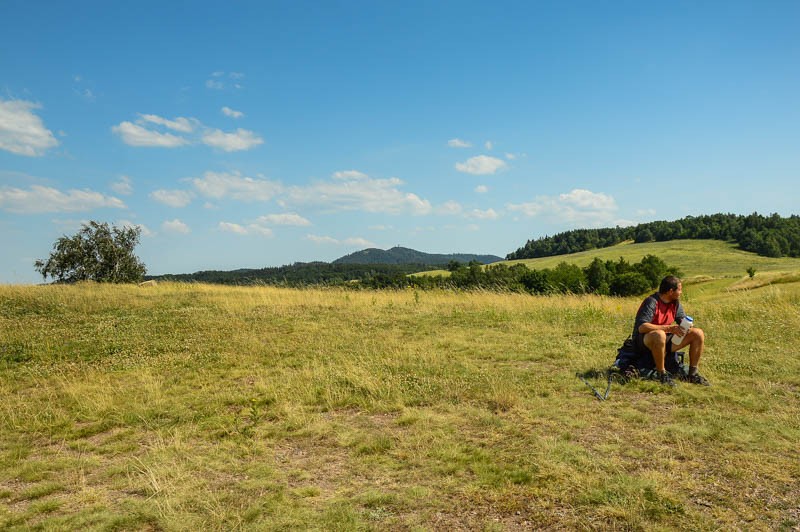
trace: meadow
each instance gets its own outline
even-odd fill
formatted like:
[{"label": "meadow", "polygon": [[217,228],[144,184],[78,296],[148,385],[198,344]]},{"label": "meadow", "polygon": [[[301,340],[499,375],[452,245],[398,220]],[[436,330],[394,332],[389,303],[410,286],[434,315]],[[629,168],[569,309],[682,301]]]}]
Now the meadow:
[{"label": "meadow", "polygon": [[680,383],[675,389],[644,380],[614,386],[607,402],[597,401],[575,373],[606,369],[629,331],[640,298],[557,296],[448,291],[371,291],[242,287],[161,283],[154,287],[87,284],[68,286],[0,286],[0,529],[188,530],[320,530],[717,529],[790,530],[800,527],[800,351],[795,340],[800,324],[800,287],[795,260],[782,259],[749,279],[743,271],[756,258],[749,254],[735,268],[718,256],[706,258],[725,266],[693,269],[695,262],[677,264],[696,278],[684,286],[684,306],[706,332],[707,348],[701,369],[714,385],[709,388]]}]

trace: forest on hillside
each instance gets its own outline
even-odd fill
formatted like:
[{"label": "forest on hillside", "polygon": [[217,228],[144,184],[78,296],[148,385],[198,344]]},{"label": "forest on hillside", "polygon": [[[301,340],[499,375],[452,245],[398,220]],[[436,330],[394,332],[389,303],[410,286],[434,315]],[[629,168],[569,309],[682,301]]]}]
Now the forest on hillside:
[{"label": "forest on hillside", "polygon": [[800,257],[800,216],[794,215],[783,217],[777,214],[766,216],[755,213],[746,215],[720,214],[692,216],[673,221],[655,221],[628,227],[572,230],[528,241],[524,246],[507,255],[508,260],[525,259],[569,254],[594,249],[612,246],[632,239],[637,243],[683,239],[714,239],[737,243],[740,249],[769,257]]},{"label": "forest on hillside", "polygon": [[263,284],[294,287],[318,285],[337,285],[358,280],[369,280],[377,276],[403,276],[432,269],[431,264],[358,264],[315,262],[304,263],[299,262],[289,265],[256,269],[240,269],[229,271],[208,270],[185,274],[171,274],[145,277],[149,279],[188,282],[199,282],[234,285],[246,285]]}]

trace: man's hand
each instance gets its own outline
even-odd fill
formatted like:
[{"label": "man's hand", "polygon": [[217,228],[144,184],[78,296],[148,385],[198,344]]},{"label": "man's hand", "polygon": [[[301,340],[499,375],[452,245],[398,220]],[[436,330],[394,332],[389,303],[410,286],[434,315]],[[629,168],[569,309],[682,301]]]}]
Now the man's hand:
[{"label": "man's hand", "polygon": [[646,334],[657,331],[662,331],[666,334],[676,334],[682,337],[682,330],[679,326],[675,324],[667,326],[651,324],[652,323],[643,323],[639,328],[639,334]]}]

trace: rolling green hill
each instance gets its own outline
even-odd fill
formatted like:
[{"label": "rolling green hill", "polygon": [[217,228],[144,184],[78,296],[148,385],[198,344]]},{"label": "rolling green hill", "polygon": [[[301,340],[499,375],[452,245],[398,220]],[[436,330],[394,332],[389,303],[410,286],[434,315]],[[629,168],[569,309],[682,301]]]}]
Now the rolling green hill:
[{"label": "rolling green hill", "polygon": [[[666,242],[653,242],[637,244],[629,242],[606,248],[592,250],[566,255],[509,261],[501,263],[509,266],[522,263],[533,269],[553,268],[561,262],[573,263],[582,267],[588,266],[595,257],[605,260],[617,260],[621,257],[630,262],[636,262],[649,254],[656,255],[670,265],[678,266],[687,280],[697,277],[716,279],[739,279],[747,275],[746,268],[753,267],[756,271],[756,276],[768,273],[773,276],[783,273],[800,272],[800,258],[771,258],[739,250],[734,244],[716,240],[674,240]],[[424,272],[425,275],[445,275],[449,273],[443,270]]]},{"label": "rolling green hill", "polygon": [[679,267],[686,277],[705,276],[716,278],[736,278],[746,275],[746,269],[752,266],[757,272],[800,271],[800,259],[792,258],[770,258],[737,249],[735,244],[714,240],[675,240],[666,242],[655,242],[636,244],[628,242],[607,248],[592,250],[569,255],[510,261],[506,264],[524,263],[529,267],[538,269],[555,267],[558,263],[565,261],[586,267],[595,257],[605,260],[617,260],[621,257],[630,262],[639,261],[644,256],[650,254],[658,256],[667,263]]}]

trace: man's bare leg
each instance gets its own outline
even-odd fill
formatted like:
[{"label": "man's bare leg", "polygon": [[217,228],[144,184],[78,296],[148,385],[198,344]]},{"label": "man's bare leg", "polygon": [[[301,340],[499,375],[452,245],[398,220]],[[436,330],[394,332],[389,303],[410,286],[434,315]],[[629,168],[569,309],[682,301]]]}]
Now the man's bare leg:
[{"label": "man's bare leg", "polygon": [[672,351],[677,351],[689,345],[690,371],[690,375],[697,373],[698,364],[704,349],[704,333],[702,329],[698,328],[691,328],[684,337],[681,343],[673,347]]},{"label": "man's bare leg", "polygon": [[656,370],[661,373],[665,372],[666,335],[664,331],[659,330],[645,334],[643,341],[645,346],[649,349],[652,354]]}]

